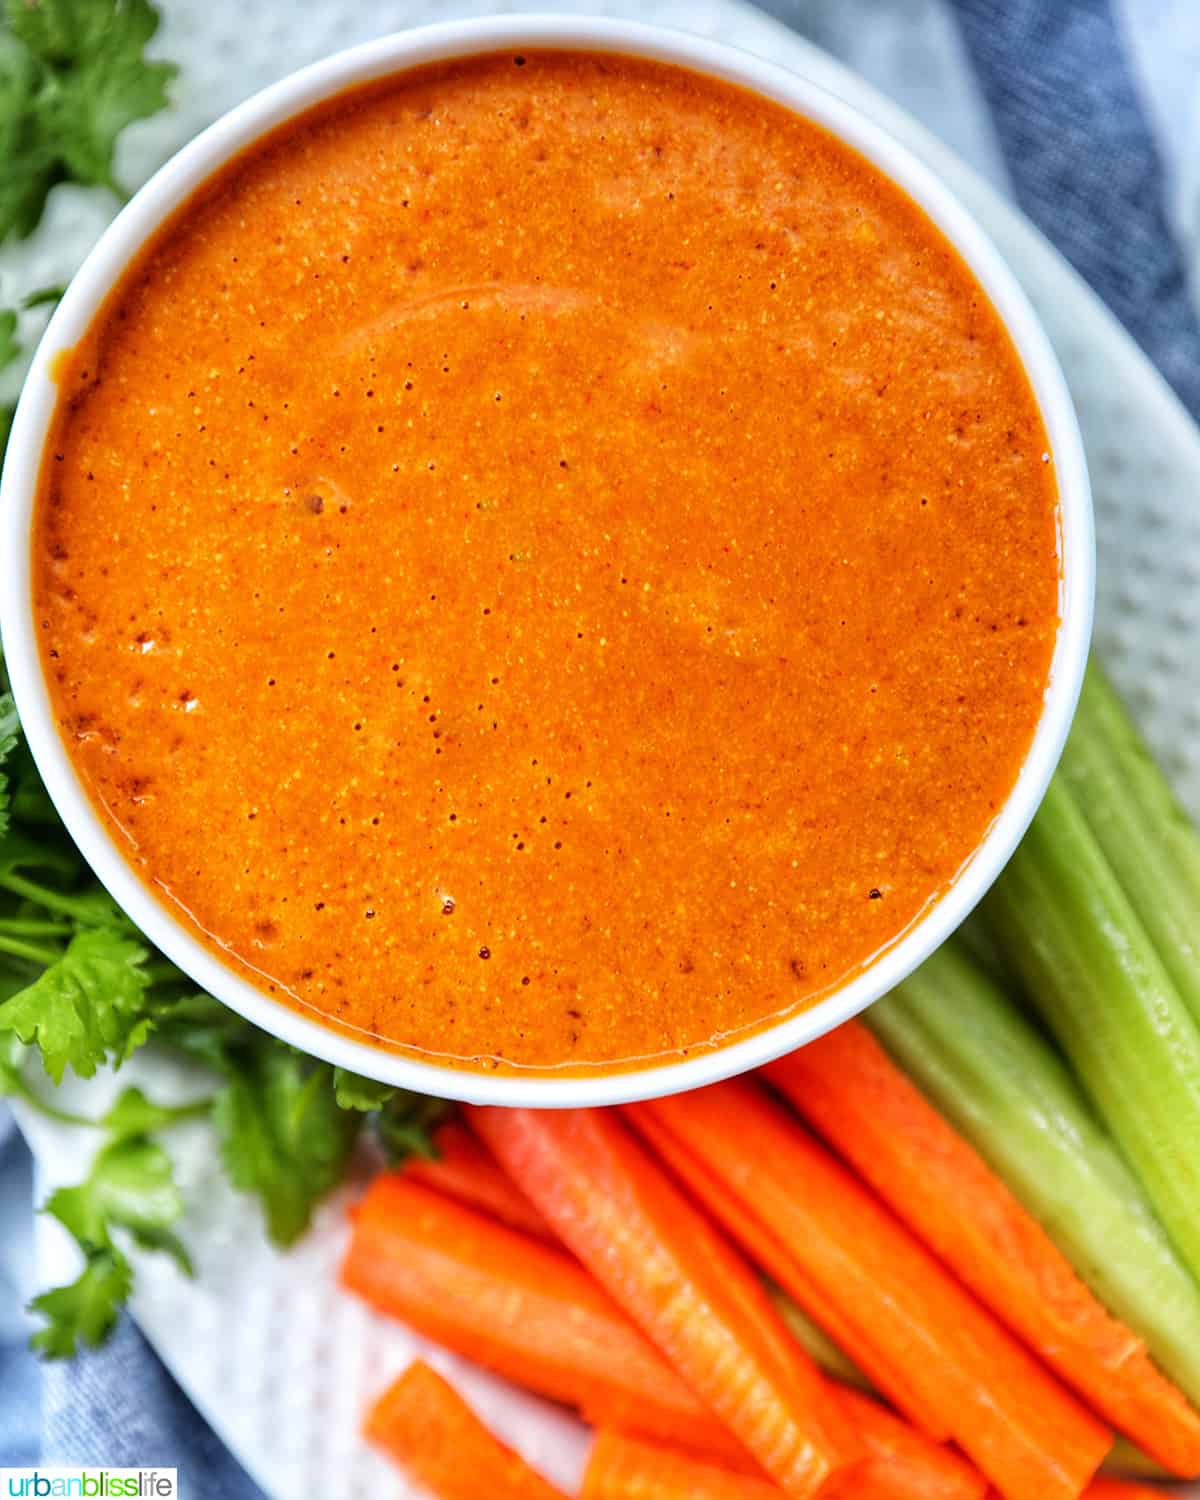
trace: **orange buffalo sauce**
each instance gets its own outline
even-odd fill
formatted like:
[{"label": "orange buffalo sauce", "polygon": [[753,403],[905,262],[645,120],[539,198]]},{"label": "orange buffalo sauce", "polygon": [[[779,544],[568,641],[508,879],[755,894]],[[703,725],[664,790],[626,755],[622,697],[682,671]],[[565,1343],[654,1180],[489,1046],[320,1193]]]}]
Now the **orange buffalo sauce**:
[{"label": "orange buffalo sauce", "polygon": [[707,1049],[814,1001],[891,943],[954,878],[1009,792],[1036,725],[1058,622],[1057,496],[1038,409],[1006,334],[968,270],[922,212],[866,162],[813,125],[739,89],[666,66],[594,54],[481,57],[400,76],[322,107],[241,156],[187,203],[122,280],[69,366],[44,468],[36,533],[36,601],[47,677],[72,759],[145,880],[235,968],[275,995],[390,1046],[478,1067],[609,1068]]}]

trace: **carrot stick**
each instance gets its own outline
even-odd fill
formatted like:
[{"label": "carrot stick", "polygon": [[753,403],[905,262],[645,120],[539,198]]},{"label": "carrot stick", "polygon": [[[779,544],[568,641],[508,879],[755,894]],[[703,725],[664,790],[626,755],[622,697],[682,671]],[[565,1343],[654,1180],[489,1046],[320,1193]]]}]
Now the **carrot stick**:
[{"label": "carrot stick", "polygon": [[452,1119],[442,1124],[433,1137],[437,1157],[409,1156],[400,1170],[405,1177],[447,1194],[484,1212],[518,1230],[546,1239],[553,1239],[552,1233],[534,1207],[513,1184],[482,1145],[461,1121]]},{"label": "carrot stick", "polygon": [[[842,1406],[850,1406],[852,1423],[864,1441],[869,1455],[888,1460],[895,1472],[903,1469],[912,1476],[903,1494],[943,1496],[948,1500],[978,1500],[986,1485],[966,1461],[924,1438],[876,1402],[847,1392]],[[505,1218],[508,1208],[504,1193],[510,1194],[513,1205],[547,1237],[553,1235],[543,1219],[501,1170],[492,1157],[460,1121],[448,1121],[435,1137],[440,1159],[430,1164],[425,1158],[411,1158],[417,1170],[408,1169],[404,1175],[422,1180],[426,1166],[440,1167],[444,1163],[464,1164],[464,1183],[469,1194],[477,1182],[484,1190],[475,1195],[479,1208],[488,1209],[490,1200],[498,1205],[497,1217]],[[790,1348],[793,1335],[789,1329],[785,1334]],[[672,1138],[665,1137],[669,1151],[674,1145]],[[492,1191],[493,1181],[501,1191]]]},{"label": "carrot stick", "polygon": [[396,1460],[413,1478],[443,1500],[479,1500],[481,1478],[485,1475],[488,1500],[565,1500],[561,1493],[541,1477],[514,1451],[494,1436],[455,1390],[427,1364],[418,1360],[387,1390],[369,1414],[365,1429],[367,1436]]},{"label": "carrot stick", "polygon": [[761,1091],[742,1081],[642,1104],[737,1196],[743,1208],[769,1227],[799,1265],[815,1290],[867,1339],[885,1349],[888,1363],[907,1374],[923,1405],[937,1411],[956,1441],[1009,1500],[1076,1500],[1111,1444],[1110,1434],[1023,1349],[857,1181]]},{"label": "carrot stick", "polygon": [[489,1148],[560,1236],[771,1476],[791,1495],[813,1496],[836,1471],[863,1457],[859,1442],[815,1364],[790,1340],[753,1272],[674,1185],[611,1111],[472,1108],[468,1117]]},{"label": "carrot stick", "polygon": [[770,1480],[724,1468],[712,1462],[690,1457],[665,1445],[655,1444],[603,1429],[596,1435],[585,1471],[579,1500],[782,1500],[784,1492]]},{"label": "carrot stick", "polygon": [[[839,1382],[833,1386],[868,1452],[867,1468],[874,1470],[880,1463],[888,1467],[895,1497],[927,1497],[931,1500],[980,1500],[986,1483],[964,1459],[919,1434],[877,1402],[845,1389]],[[509,1180],[482,1147],[461,1124],[454,1125],[457,1132],[466,1137],[491,1173],[507,1186]],[[763,1323],[764,1337],[782,1336],[787,1344],[781,1355],[786,1359],[794,1337],[788,1329]],[[528,1208],[549,1236],[550,1231],[531,1204]],[[511,1190],[519,1203],[524,1201],[514,1186]],[[755,1316],[755,1304],[747,1304],[748,1313]],[[673,1148],[673,1140],[667,1136],[668,1149]],[[686,1441],[676,1432],[676,1441]],[[862,1470],[856,1470],[854,1484]]]},{"label": "carrot stick", "polygon": [[[871,1480],[881,1495],[886,1492],[897,1500],[982,1500],[988,1484],[981,1473],[958,1453],[933,1442],[875,1400],[851,1388],[837,1386],[839,1399],[863,1441],[869,1455],[865,1463],[846,1483],[847,1495],[856,1495],[860,1475]],[[838,1493],[840,1481],[835,1480],[830,1494]]]},{"label": "carrot stick", "polygon": [[[698,1458],[667,1446],[604,1430],[597,1434],[585,1472],[580,1500],[781,1500],[785,1492],[764,1477],[730,1469],[710,1459]],[[916,1474],[882,1456],[834,1478],[822,1494],[830,1500],[944,1500],[955,1500],[966,1494],[977,1500],[985,1493],[982,1479],[968,1489],[937,1486],[915,1487]]]},{"label": "carrot stick", "polygon": [[784,1245],[700,1159],[692,1154],[647,1106],[628,1105],[624,1112],[656,1154],[745,1251],[746,1255],[808,1312],[883,1394],[935,1443],[948,1441],[951,1433],[940,1418],[925,1409],[902,1374],[888,1364],[885,1355],[817,1289]]},{"label": "carrot stick", "polygon": [[[988,1486],[982,1474],[960,1456],[932,1440],[874,1400],[833,1380],[828,1385],[867,1455],[847,1472],[835,1474],[822,1491],[822,1497],[846,1496],[846,1500],[980,1500]],[[782,1319],[766,1316],[757,1283],[747,1281],[752,1297],[738,1284],[742,1309],[760,1331],[765,1343],[773,1346],[782,1364],[795,1357],[798,1344]],[[739,1462],[736,1470],[746,1472],[746,1466]],[[718,1276],[724,1267],[714,1264]]]},{"label": "carrot stick", "polygon": [[[1082,1500],[1168,1500],[1179,1492],[1175,1488],[1159,1488],[1142,1482],[1123,1480],[1102,1476],[1093,1481],[1084,1492]],[[990,1490],[985,1500],[999,1500],[995,1492]]]},{"label": "carrot stick", "polygon": [[510,1229],[395,1173],[376,1178],[355,1212],[351,1240],[341,1271],[343,1283],[378,1308],[459,1354],[546,1397],[577,1408],[589,1421],[663,1437],[735,1460],[746,1457],[734,1439],[582,1267],[563,1251]]},{"label": "carrot stick", "polygon": [[1138,1335],[1109,1315],[1040,1226],[975,1151],[932,1106],[864,1027],[852,1021],[765,1070],[768,1079],[951,1271],[1096,1410],[1172,1473],[1188,1478],[1200,1475],[1200,1415],[1154,1365]]},{"label": "carrot stick", "polygon": [[[757,1470],[753,1462],[573,1258],[514,1232],[457,1203],[392,1173],[378,1177],[355,1213],[352,1242],[343,1269],[343,1281],[384,1311],[403,1319],[447,1347],[546,1396],[576,1406],[592,1420],[665,1438],[748,1472]],[[878,1405],[834,1383],[833,1389],[869,1453],[919,1477],[923,1488],[896,1489],[897,1496],[927,1494],[940,1500],[976,1500],[983,1486],[961,1476],[972,1474],[967,1463],[912,1431]]]}]

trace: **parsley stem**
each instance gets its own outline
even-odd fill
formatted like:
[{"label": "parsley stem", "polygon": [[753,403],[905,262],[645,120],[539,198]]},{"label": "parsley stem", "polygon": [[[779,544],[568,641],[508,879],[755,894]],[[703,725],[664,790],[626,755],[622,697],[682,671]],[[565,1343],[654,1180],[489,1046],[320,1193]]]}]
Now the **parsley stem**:
[{"label": "parsley stem", "polygon": [[57,937],[68,937],[73,931],[72,925],[67,922],[26,918],[2,918],[0,922],[0,933],[6,933],[12,936],[36,937],[40,936]]},{"label": "parsley stem", "polygon": [[208,1095],[192,1102],[171,1108],[169,1112],[170,1118],[167,1124],[175,1124],[191,1118],[201,1117],[210,1114],[216,1095]]},{"label": "parsley stem", "polygon": [[57,962],[61,955],[59,950],[29,943],[15,937],[9,937],[0,932],[0,951],[47,967]]},{"label": "parsley stem", "polygon": [[44,1100],[23,1078],[9,1075],[6,1085],[20,1098],[45,1117],[61,1123],[74,1126],[94,1128],[101,1123],[88,1117],[60,1109]]},{"label": "parsley stem", "polygon": [[15,873],[8,873],[0,877],[0,887],[52,911],[58,911],[69,917],[75,916],[75,907],[74,898],[67,894],[57,892]]},{"label": "parsley stem", "polygon": [[[18,1071],[5,1073],[4,1081],[6,1090],[20,1098],[44,1116],[64,1124],[95,1129],[103,1128],[106,1121],[62,1110],[44,1099]],[[176,1107],[165,1108],[163,1126],[168,1127],[186,1120],[205,1116],[210,1112],[215,1096],[210,1095]]]}]

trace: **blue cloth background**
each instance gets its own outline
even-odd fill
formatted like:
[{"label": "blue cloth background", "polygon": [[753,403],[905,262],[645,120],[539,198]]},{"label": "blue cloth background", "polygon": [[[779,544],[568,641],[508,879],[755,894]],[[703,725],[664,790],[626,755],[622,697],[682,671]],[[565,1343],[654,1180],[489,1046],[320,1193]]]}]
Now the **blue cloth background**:
[{"label": "blue cloth background", "polygon": [[[1110,306],[1168,378],[1193,415],[1200,419],[1200,330],[1195,301],[1200,219],[1200,9],[1192,0],[851,0],[767,0],[772,14],[853,66],[916,114],[1017,202]],[[34,1181],[28,1154],[11,1124],[0,1118],[0,1466],[47,1462],[177,1466],[186,1476],[190,1495],[250,1500],[262,1495],[194,1410],[127,1318],[108,1348],[65,1365],[39,1367],[24,1350],[30,1325],[20,1310],[34,1281],[31,1228]]]}]

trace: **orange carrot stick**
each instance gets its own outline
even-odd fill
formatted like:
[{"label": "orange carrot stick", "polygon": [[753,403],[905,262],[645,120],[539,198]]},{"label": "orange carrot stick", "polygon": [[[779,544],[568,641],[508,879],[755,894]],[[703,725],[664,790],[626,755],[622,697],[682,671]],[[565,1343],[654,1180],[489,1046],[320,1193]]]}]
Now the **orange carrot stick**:
[{"label": "orange carrot stick", "polygon": [[[1101,1476],[1093,1481],[1084,1492],[1082,1500],[1169,1500],[1178,1493],[1175,1487],[1158,1487],[1142,1482]],[[986,1500],[1000,1500],[995,1491],[989,1491]]]},{"label": "orange carrot stick", "polygon": [[[863,1457],[859,1442],[818,1369],[788,1337],[752,1271],[650,1158],[612,1111],[473,1108],[468,1117],[489,1148],[560,1236],[765,1469],[790,1495],[813,1496],[835,1472]],[[779,1328],[778,1337],[766,1337],[764,1327]]]},{"label": "orange carrot stick", "polygon": [[[869,1456],[887,1462],[896,1480],[896,1495],[928,1496],[946,1500],[980,1500],[986,1482],[964,1459],[917,1433],[878,1402],[835,1385],[844,1408],[849,1406],[852,1423],[863,1440]],[[483,1190],[473,1194],[479,1207],[486,1210],[495,1203],[498,1217],[505,1218],[514,1207],[516,1216],[533,1222],[547,1238],[552,1233],[536,1210],[503,1173],[497,1163],[461,1122],[451,1121],[442,1126],[436,1138],[440,1158],[431,1165],[421,1158],[410,1159],[420,1168],[454,1162],[464,1167],[463,1179],[468,1195],[477,1186]],[[791,1349],[791,1336],[773,1319],[773,1326],[763,1325],[766,1337],[781,1333]],[[421,1180],[423,1172],[408,1170],[405,1175]],[[674,1147],[673,1137],[665,1136],[669,1151]],[[651,1122],[652,1134],[659,1129]]]},{"label": "orange carrot stick", "polygon": [[[784,1492],[765,1477],[731,1469],[711,1460],[688,1455],[672,1447],[604,1430],[596,1435],[584,1477],[580,1500],[782,1500]],[[821,1495],[829,1500],[940,1500],[965,1494],[982,1497],[983,1483],[967,1491],[934,1487],[912,1488],[913,1475],[884,1458],[871,1460],[833,1479]]]},{"label": "orange carrot stick", "polygon": [[456,1391],[428,1365],[418,1360],[387,1390],[369,1414],[365,1429],[367,1436],[396,1460],[410,1476],[443,1500],[479,1500],[483,1480],[489,1500],[565,1500],[561,1493],[540,1476],[514,1451],[493,1435]]},{"label": "orange carrot stick", "polygon": [[432,1138],[438,1156],[431,1158],[410,1155],[400,1170],[405,1177],[447,1194],[494,1217],[520,1231],[547,1239],[553,1238],[552,1233],[534,1207],[514,1185],[478,1140],[461,1121],[452,1119],[443,1123]]},{"label": "orange carrot stick", "polygon": [[517,1232],[395,1173],[376,1178],[355,1212],[350,1245],[342,1267],[342,1282],[377,1307],[459,1354],[546,1397],[577,1408],[589,1421],[663,1437],[736,1459],[745,1455],[735,1440],[582,1267],[563,1251]]},{"label": "orange carrot stick", "polygon": [[[850,1477],[845,1486],[847,1495],[856,1495],[859,1475],[869,1478],[881,1494],[886,1493],[896,1500],[982,1500],[988,1484],[981,1473],[958,1453],[933,1442],[875,1400],[848,1387],[837,1386],[839,1399],[863,1441],[869,1455],[862,1468]],[[840,1480],[834,1480],[830,1493],[839,1493]]]},{"label": "orange carrot stick", "polygon": [[761,1091],[744,1082],[732,1082],[642,1105],[738,1197],[743,1209],[768,1226],[800,1266],[813,1288],[868,1340],[885,1349],[889,1365],[905,1372],[923,1406],[935,1410],[961,1446],[1008,1500],[1077,1500],[1110,1445],[1110,1434],[969,1295],[854,1178]]},{"label": "orange carrot stick", "polygon": [[742,1248],[747,1256],[804,1308],[890,1402],[936,1443],[948,1442],[950,1435],[941,1418],[928,1412],[916,1398],[910,1383],[888,1363],[882,1350],[861,1335],[853,1322],[843,1316],[835,1305],[817,1291],[798,1262],[765,1224],[741,1204],[741,1200],[674,1136],[647,1107],[634,1104],[623,1111],[656,1154]]},{"label": "orange carrot stick", "polygon": [[[356,1212],[354,1232],[342,1280],[386,1312],[401,1318],[449,1348],[544,1395],[578,1407],[592,1420],[662,1437],[753,1473],[757,1466],[573,1259],[517,1234],[448,1199],[389,1173],[377,1179]],[[874,1402],[834,1384],[837,1396],[871,1456],[912,1478],[895,1495],[928,1495],[939,1500],[976,1500],[982,1489],[965,1461],[918,1434]]]},{"label": "orange carrot stick", "polygon": [[664,1445],[651,1443],[603,1429],[596,1436],[588,1459],[579,1500],[782,1500],[784,1492],[770,1480],[721,1467],[714,1462],[691,1457]]},{"label": "orange carrot stick", "polygon": [[853,1021],[765,1069],[767,1077],[949,1269],[1098,1412],[1172,1473],[1188,1478],[1200,1475],[1200,1416],[1153,1364],[1137,1335],[1108,1314],[1040,1226],[976,1152],[938,1113],[865,1028]]}]

